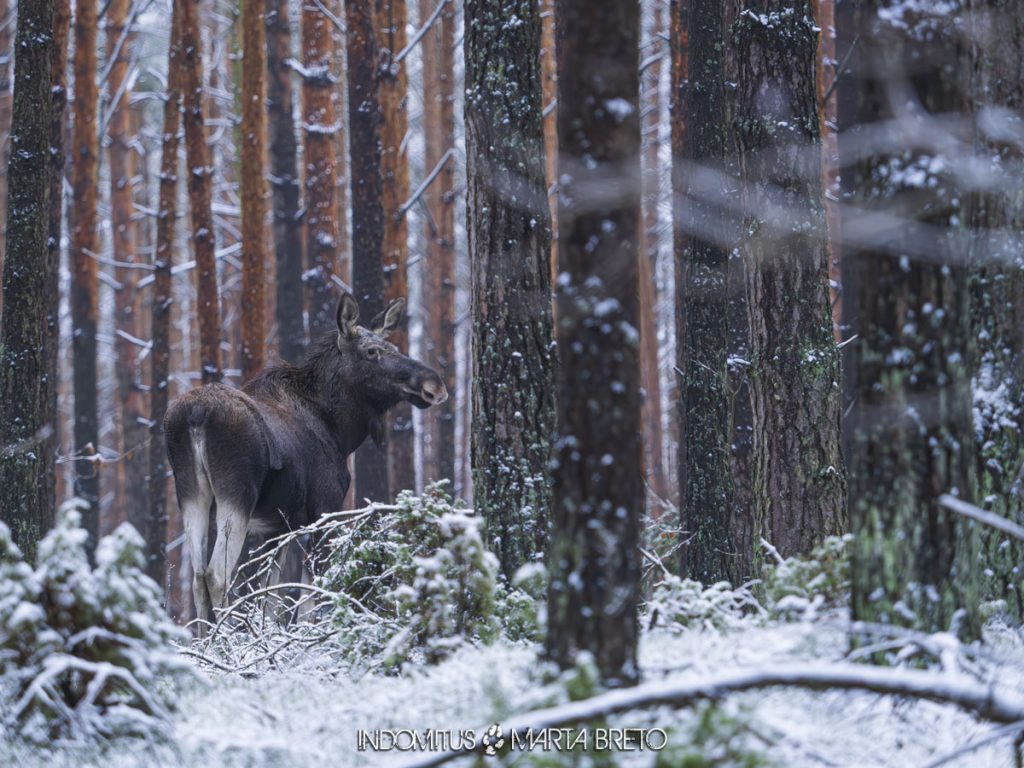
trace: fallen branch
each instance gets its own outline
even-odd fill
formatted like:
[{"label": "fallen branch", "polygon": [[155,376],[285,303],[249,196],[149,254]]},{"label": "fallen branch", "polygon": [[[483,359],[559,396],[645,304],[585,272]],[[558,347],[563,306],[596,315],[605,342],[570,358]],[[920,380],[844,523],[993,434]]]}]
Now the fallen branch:
[{"label": "fallen branch", "polygon": [[[1024,719],[1024,697],[997,691],[994,686],[984,685],[966,677],[953,677],[916,670],[872,667],[849,664],[810,664],[806,665],[787,665],[716,675],[685,682],[660,682],[609,692],[581,701],[523,714],[501,723],[504,732],[525,738],[530,731],[561,728],[639,709],[648,709],[663,706],[685,708],[700,702],[719,700],[732,693],[782,686],[795,687],[818,691],[837,689],[856,690],[928,700],[943,704],[952,704],[983,719],[1000,724],[1017,724]],[[464,748],[422,756],[402,764],[403,768],[424,768],[441,765],[455,758],[483,751],[483,743],[478,741]]]},{"label": "fallen branch", "polygon": [[938,500],[940,505],[960,515],[982,523],[1001,531],[1020,540],[1024,540],[1024,528],[1014,522],[989,511],[984,510],[976,506],[948,494],[942,494]]}]

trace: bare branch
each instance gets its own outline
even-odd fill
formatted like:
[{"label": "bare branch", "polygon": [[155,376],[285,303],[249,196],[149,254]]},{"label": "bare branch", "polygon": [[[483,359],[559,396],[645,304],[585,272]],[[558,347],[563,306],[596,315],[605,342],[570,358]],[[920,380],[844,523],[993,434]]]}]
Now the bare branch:
[{"label": "bare branch", "polygon": [[1020,540],[1024,540],[1024,527],[994,513],[985,510],[948,494],[943,494],[938,500],[940,505],[958,514],[984,524],[1001,531]]},{"label": "bare branch", "polygon": [[455,156],[455,148],[450,148],[441,159],[430,173],[419,186],[413,194],[400,208],[398,212],[398,217],[403,217],[408,211],[426,191],[443,169],[448,162]]},{"label": "bare branch", "polygon": [[432,26],[440,15],[445,6],[450,0],[441,0],[431,15],[425,23],[414,35],[408,43],[394,58],[392,63],[396,65],[401,63],[404,59],[419,42]]},{"label": "bare branch", "polygon": [[[851,664],[794,664],[707,676],[703,679],[652,683],[629,689],[614,690],[585,700],[523,714],[502,722],[504,731],[527,737],[527,732],[564,727],[634,710],[668,706],[682,709],[703,701],[718,700],[732,693],[782,686],[796,687],[817,691],[837,689],[859,690],[888,695],[903,696],[954,705],[987,720],[1002,724],[1017,724],[1024,719],[1024,697],[997,690],[994,685],[985,685],[965,676],[954,677],[911,669],[882,668]],[[441,765],[455,758],[483,751],[484,745],[480,741],[461,749],[420,756],[403,764],[403,768],[424,768]]]}]

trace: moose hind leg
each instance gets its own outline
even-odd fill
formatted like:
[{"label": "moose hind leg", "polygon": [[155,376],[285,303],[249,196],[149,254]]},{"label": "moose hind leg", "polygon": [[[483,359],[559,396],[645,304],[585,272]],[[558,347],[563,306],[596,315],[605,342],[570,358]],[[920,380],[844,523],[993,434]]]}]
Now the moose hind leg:
[{"label": "moose hind leg", "polygon": [[225,599],[246,539],[250,510],[239,504],[218,499],[217,510],[217,535],[207,572],[207,582],[210,599],[214,608],[225,608]]},{"label": "moose hind leg", "polygon": [[211,617],[211,603],[206,579],[207,571],[208,532],[212,494],[207,484],[203,482],[198,484],[199,488],[194,498],[180,502],[186,538],[186,545],[193,572],[193,600],[196,611],[196,618],[200,620],[199,629],[200,637],[205,634],[206,623]]}]

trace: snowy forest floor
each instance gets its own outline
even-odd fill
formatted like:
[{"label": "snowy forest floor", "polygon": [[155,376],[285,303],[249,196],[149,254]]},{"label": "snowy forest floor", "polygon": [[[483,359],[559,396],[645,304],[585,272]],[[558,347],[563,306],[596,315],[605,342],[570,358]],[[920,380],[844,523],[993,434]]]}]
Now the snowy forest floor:
[{"label": "snowy forest floor", "polygon": [[[0,740],[0,765],[65,767],[76,766],[329,766],[400,765],[418,753],[357,751],[358,729],[438,729],[483,728],[510,715],[566,701],[565,679],[551,683],[551,670],[538,661],[536,646],[499,641],[488,647],[466,646],[440,665],[409,668],[401,675],[370,674],[351,676],[315,667],[288,671],[265,669],[248,676],[205,669],[201,681],[183,693],[169,739],[161,744],[120,740],[103,749],[67,744],[40,751]],[[546,752],[515,752],[503,759],[505,765],[654,765],[819,766],[926,766],[991,737],[1001,730],[949,706],[856,692],[813,693],[788,688],[732,696],[716,707],[676,711],[664,708],[614,717],[608,725],[620,727],[658,727],[667,730],[670,742],[663,752],[618,752],[603,761]],[[848,621],[840,611],[789,623],[755,618],[725,630],[699,627],[651,630],[643,634],[640,655],[644,681],[685,678],[804,661],[839,661],[848,657]],[[1019,631],[989,626],[985,642],[975,647],[965,665],[976,678],[1019,692],[1024,690],[1024,641]],[[1004,736],[940,764],[956,766],[1013,766],[1013,743]]]}]

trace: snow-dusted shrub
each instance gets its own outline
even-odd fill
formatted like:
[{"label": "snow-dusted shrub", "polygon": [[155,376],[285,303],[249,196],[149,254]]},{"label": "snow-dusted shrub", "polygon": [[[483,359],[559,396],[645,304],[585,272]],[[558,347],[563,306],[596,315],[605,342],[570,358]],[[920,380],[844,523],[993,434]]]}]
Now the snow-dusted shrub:
[{"label": "snow-dusted shrub", "polygon": [[529,563],[519,568],[515,574],[511,586],[499,581],[495,599],[496,611],[503,634],[510,640],[521,640],[538,641],[542,639],[546,626],[547,571],[542,563]]},{"label": "snow-dusted shrub", "polygon": [[809,611],[846,605],[849,599],[850,577],[849,545],[853,536],[848,535],[828,537],[806,557],[790,557],[780,563],[765,565],[764,589],[768,604],[774,614],[786,617],[802,617]]},{"label": "snow-dusted shrub", "polygon": [[749,586],[732,587],[727,581],[704,587],[700,582],[688,579],[682,579],[672,574],[664,573],[661,580],[654,585],[651,598],[646,605],[651,625],[667,624],[690,628],[723,629],[735,628],[748,621],[750,616],[763,614],[763,610]]},{"label": "snow-dusted shrub", "polygon": [[55,737],[93,738],[160,731],[174,702],[169,682],[189,669],[172,645],[187,638],[161,608],[159,587],[144,574],[143,540],[127,523],[99,542],[95,568],[90,567],[84,548],[86,538],[77,509],[67,508],[58,516],[57,525],[40,541],[35,569],[25,562],[8,529],[0,522],[0,716],[6,726],[30,741],[45,742]]},{"label": "snow-dusted shrub", "polygon": [[465,641],[490,641],[496,636],[495,595],[497,560],[483,545],[477,518],[455,506],[441,483],[429,486],[420,497],[406,491],[400,494],[395,505],[366,514],[329,541],[328,569],[317,581],[318,586],[336,594],[331,618],[338,630],[338,640],[356,658],[373,656],[383,647],[383,661],[391,667],[417,657],[433,663],[447,656]]}]

